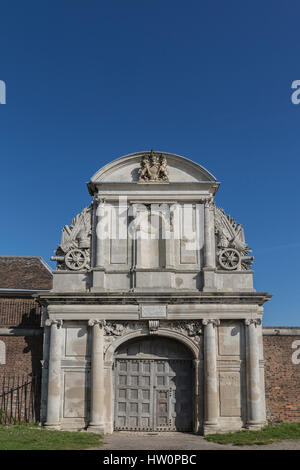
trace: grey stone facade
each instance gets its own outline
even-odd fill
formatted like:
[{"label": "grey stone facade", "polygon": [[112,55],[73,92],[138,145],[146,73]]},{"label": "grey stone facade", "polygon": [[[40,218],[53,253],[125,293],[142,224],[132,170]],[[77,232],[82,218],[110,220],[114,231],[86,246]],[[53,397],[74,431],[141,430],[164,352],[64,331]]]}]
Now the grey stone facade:
[{"label": "grey stone facade", "polygon": [[[57,262],[52,292],[38,296],[43,307],[44,341],[42,408],[42,419],[45,426],[57,428],[85,428],[110,433],[115,429],[153,429],[166,430],[183,429],[206,433],[244,428],[257,429],[266,423],[262,331],[263,304],[270,298],[269,294],[255,291],[253,287],[252,259],[242,227],[215,205],[214,197],[219,185],[213,176],[201,166],[181,156],[151,151],[138,153],[119,158],[98,171],[87,185],[92,198],[91,205],[73,219],[71,225],[64,227],[61,241],[54,258]],[[184,401],[184,383],[191,384],[191,412]]]}]

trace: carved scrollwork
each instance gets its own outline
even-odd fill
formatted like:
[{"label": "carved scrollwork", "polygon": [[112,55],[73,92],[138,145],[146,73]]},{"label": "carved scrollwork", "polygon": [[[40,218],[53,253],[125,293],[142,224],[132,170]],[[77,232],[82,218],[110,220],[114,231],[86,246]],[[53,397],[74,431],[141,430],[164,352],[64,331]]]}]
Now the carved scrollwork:
[{"label": "carved scrollwork", "polygon": [[203,319],[202,322],[203,325],[206,326],[209,324],[211,324],[215,327],[220,325],[220,320],[218,319]]},{"label": "carved scrollwork", "polygon": [[125,333],[126,327],[129,326],[125,323],[107,322],[104,328],[105,332],[106,335],[111,336],[121,336]]},{"label": "carved scrollwork", "polygon": [[260,318],[256,318],[254,319],[246,319],[245,321],[245,325],[247,326],[251,326],[249,325],[254,324],[255,326],[255,327],[259,325],[261,325],[261,323],[262,323]]},{"label": "carved scrollwork", "polygon": [[197,342],[199,341],[199,335],[201,335],[202,331],[202,323],[199,321],[175,321],[171,322],[167,322],[165,325],[166,328],[174,330],[179,332],[192,338]]},{"label": "carved scrollwork", "polygon": [[45,320],[45,326],[51,327],[52,325],[56,325],[57,328],[61,328],[63,325],[63,320],[59,319],[58,320],[50,319],[49,318]]},{"label": "carved scrollwork", "polygon": [[96,326],[94,325],[99,325],[99,326],[101,329],[105,327],[106,323],[106,321],[104,320],[95,319],[91,319],[88,321],[88,325],[91,327]]}]

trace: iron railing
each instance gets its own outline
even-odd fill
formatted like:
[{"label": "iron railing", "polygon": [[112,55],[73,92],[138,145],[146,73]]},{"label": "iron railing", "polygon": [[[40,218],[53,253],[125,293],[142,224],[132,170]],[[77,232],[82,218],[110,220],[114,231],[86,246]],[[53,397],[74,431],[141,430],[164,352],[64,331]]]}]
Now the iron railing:
[{"label": "iron railing", "polygon": [[35,422],[39,421],[40,409],[41,381],[41,376],[39,375],[34,376],[22,375],[12,376],[4,376],[0,377],[0,424],[19,424],[23,422]]}]

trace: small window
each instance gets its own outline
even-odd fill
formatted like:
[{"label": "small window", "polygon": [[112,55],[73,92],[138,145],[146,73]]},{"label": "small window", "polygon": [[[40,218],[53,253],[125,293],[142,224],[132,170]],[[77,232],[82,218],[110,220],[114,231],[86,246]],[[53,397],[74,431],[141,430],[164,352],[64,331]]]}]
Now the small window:
[{"label": "small window", "polygon": [[0,341],[0,364],[6,364],[6,347],[4,342],[2,341]]}]

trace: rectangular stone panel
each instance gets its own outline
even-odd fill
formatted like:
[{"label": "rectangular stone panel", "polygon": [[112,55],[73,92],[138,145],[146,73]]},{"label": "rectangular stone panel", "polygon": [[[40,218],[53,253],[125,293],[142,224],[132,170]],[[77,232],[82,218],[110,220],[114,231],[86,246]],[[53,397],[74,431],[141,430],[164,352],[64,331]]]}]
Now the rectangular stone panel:
[{"label": "rectangular stone panel", "polygon": [[83,418],[85,415],[86,386],[86,380],[84,371],[66,371],[64,377],[64,418]]},{"label": "rectangular stone panel", "polygon": [[221,323],[218,329],[218,346],[219,352],[218,350],[220,356],[240,356],[241,352],[241,330],[242,326],[241,322],[225,321]]},{"label": "rectangular stone panel", "polygon": [[219,373],[220,399],[220,415],[223,417],[241,417],[241,391],[240,376],[240,372],[230,372],[224,371]]},{"label": "rectangular stone panel", "polygon": [[141,310],[141,317],[144,318],[166,318],[167,314],[165,305],[142,305]]},{"label": "rectangular stone panel", "polygon": [[184,204],[184,210],[180,213],[182,214],[181,227],[182,227],[180,239],[180,264],[197,264],[198,259],[197,255],[198,253],[196,225],[196,218],[195,207],[190,204]]},{"label": "rectangular stone panel", "polygon": [[84,357],[88,355],[89,351],[88,352],[87,331],[87,326],[84,324],[76,326],[66,325],[65,330],[66,330],[65,343],[65,356],[82,356]]},{"label": "rectangular stone panel", "polygon": [[117,207],[111,207],[111,214],[110,226],[111,230],[110,235],[110,264],[128,264],[128,247],[127,224],[127,209],[121,206]]}]

